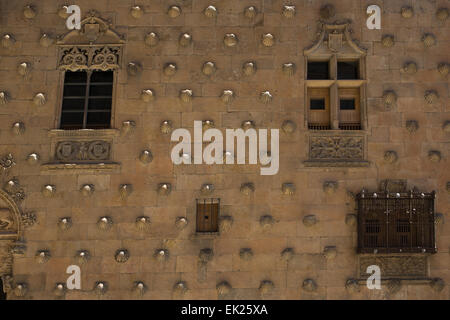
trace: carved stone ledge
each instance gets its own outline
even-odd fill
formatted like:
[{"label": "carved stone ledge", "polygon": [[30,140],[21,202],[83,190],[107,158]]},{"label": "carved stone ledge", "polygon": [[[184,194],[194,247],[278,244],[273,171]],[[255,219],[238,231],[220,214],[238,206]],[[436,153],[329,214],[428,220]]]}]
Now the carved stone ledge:
[{"label": "carved stone ledge", "polygon": [[120,135],[120,130],[116,129],[90,129],[68,130],[56,129],[52,129],[48,131],[48,137],[68,137],[89,138],[94,137],[99,138],[114,137]]},{"label": "carved stone ledge", "polygon": [[82,171],[86,174],[95,173],[120,173],[121,164],[113,162],[109,162],[107,163],[48,163],[41,165],[41,171],[44,171],[46,173],[58,173],[70,171]]}]

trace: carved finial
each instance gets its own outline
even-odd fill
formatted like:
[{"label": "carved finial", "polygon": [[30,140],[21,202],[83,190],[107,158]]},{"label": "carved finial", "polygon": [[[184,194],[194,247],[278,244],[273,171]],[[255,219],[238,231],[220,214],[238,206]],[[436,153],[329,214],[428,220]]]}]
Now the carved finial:
[{"label": "carved finial", "polygon": [[172,18],[176,18],[176,17],[180,16],[181,12],[181,8],[177,6],[171,6],[168,10],[167,15],[168,13],[168,16]]},{"label": "carved finial", "polygon": [[26,5],[23,10],[24,17],[27,19],[33,19],[36,15],[36,11],[34,7],[35,6],[30,5]]},{"label": "carved finial", "polygon": [[130,10],[130,13],[134,18],[139,19],[143,16],[144,12],[143,8],[142,8],[139,6],[132,6]]},{"label": "carved finial", "polygon": [[215,73],[216,69],[215,64],[212,62],[209,61],[203,64],[202,71],[204,75],[209,76],[210,76]]},{"label": "carved finial", "polygon": [[427,104],[434,104],[439,98],[439,97],[438,93],[434,90],[428,90],[427,92],[426,90],[424,97]]},{"label": "carved finial", "polygon": [[229,47],[233,47],[237,45],[238,41],[238,40],[237,36],[233,33],[227,33],[224,37],[224,42],[225,46]]},{"label": "carved finial", "polygon": [[154,47],[159,43],[159,39],[158,35],[154,32],[149,32],[145,37],[145,44],[150,47]]},{"label": "carved finial", "polygon": [[116,262],[120,263],[124,263],[129,259],[130,255],[128,250],[124,249],[118,249],[115,254],[115,258]]},{"label": "carved finial", "polygon": [[192,40],[192,36],[188,33],[184,33],[180,36],[179,41],[180,46],[185,47],[189,46],[191,44]]},{"label": "carved finial", "polygon": [[164,74],[167,76],[171,76],[175,75],[177,71],[177,67],[175,63],[167,63],[164,68]]},{"label": "carved finial", "polygon": [[253,193],[254,193],[255,189],[254,184],[250,182],[248,183],[243,183],[240,188],[240,192],[245,195],[247,196]]},{"label": "carved finial", "polygon": [[436,44],[436,39],[434,35],[429,33],[425,34],[424,34],[422,38],[422,41],[425,47],[430,47]]},{"label": "carved finial", "polygon": [[391,164],[396,162],[398,158],[397,154],[396,152],[391,150],[392,151],[386,151],[384,155],[384,159],[386,162]]},{"label": "carved finial", "polygon": [[165,134],[169,134],[172,130],[172,121],[168,120],[165,120],[161,123],[160,128],[161,133]]},{"label": "carved finial", "polygon": [[15,40],[11,34],[5,34],[2,38],[2,47],[5,48],[10,48],[14,45],[15,41]]},{"label": "carved finial", "polygon": [[284,5],[283,8],[282,14],[284,17],[289,19],[294,17],[296,12],[295,10],[295,6],[288,5]]},{"label": "carved finial", "polygon": [[139,159],[143,164],[147,164],[152,162],[153,158],[153,156],[150,150],[144,150],[140,153],[139,158]]},{"label": "carved finial", "polygon": [[154,94],[152,90],[150,89],[143,89],[141,93],[141,99],[145,102],[147,103],[153,101],[154,99]]},{"label": "carved finial", "polygon": [[45,105],[45,104],[47,101],[45,96],[44,93],[37,93],[33,99],[33,101],[34,105],[39,106]]},{"label": "carved finial", "polygon": [[262,44],[267,47],[272,47],[274,45],[275,39],[273,35],[269,33],[262,35]]},{"label": "carved finial", "polygon": [[41,46],[46,48],[52,45],[54,41],[51,37],[51,36],[45,33],[43,33],[39,41]]},{"label": "carved finial", "polygon": [[245,62],[243,66],[243,72],[246,76],[250,76],[254,74],[256,71],[256,66],[255,62]]},{"label": "carved finial", "polygon": [[401,14],[403,18],[407,18],[408,19],[413,17],[414,13],[414,12],[413,8],[409,6],[406,6],[401,8]]},{"label": "carved finial", "polygon": [[103,231],[106,231],[111,229],[113,225],[113,221],[111,217],[105,216],[101,217],[100,217],[97,223],[98,230],[99,229]]},{"label": "carved finial", "polygon": [[209,18],[213,18],[217,16],[217,10],[214,6],[210,5],[209,6],[205,8],[204,12],[205,16]]}]

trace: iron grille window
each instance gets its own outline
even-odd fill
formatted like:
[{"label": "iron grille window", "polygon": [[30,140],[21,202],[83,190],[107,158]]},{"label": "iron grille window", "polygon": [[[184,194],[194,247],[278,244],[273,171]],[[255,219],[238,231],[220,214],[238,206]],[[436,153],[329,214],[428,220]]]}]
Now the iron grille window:
[{"label": "iron grille window", "polygon": [[113,71],[65,71],[64,86],[60,126],[61,129],[105,129],[110,128],[113,86],[113,82],[114,76]]},{"label": "iron grille window", "polygon": [[197,219],[197,232],[218,232],[218,222],[220,203],[220,199],[211,198],[211,199],[196,199]]},{"label": "iron grille window", "polygon": [[414,253],[421,252],[436,253],[435,239],[434,218],[434,205],[435,193],[418,193],[414,192],[404,193],[394,193],[382,192],[370,194],[364,191],[357,195],[358,223],[358,253],[395,253],[403,252]]}]

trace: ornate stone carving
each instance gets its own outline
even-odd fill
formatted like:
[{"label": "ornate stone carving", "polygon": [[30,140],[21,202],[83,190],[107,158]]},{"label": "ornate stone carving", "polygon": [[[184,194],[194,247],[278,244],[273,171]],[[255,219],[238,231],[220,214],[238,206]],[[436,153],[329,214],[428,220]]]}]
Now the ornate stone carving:
[{"label": "ornate stone carving", "polygon": [[52,45],[54,41],[52,38],[49,34],[43,33],[41,37],[39,42],[42,47],[46,48]]},{"label": "ornate stone carving", "polygon": [[363,136],[310,136],[309,147],[309,156],[310,160],[347,161],[364,160],[364,154],[365,142]]},{"label": "ornate stone carving", "polygon": [[0,158],[0,166],[1,166],[3,170],[7,170],[14,166],[16,164],[14,159],[13,155],[9,153]]},{"label": "ornate stone carving", "polygon": [[18,297],[24,297],[28,292],[28,285],[25,283],[18,283],[14,289],[14,294]]},{"label": "ornate stone carving", "polygon": [[26,160],[30,165],[34,165],[38,163],[40,160],[40,156],[36,153],[32,153],[27,156]]},{"label": "ornate stone carving", "polygon": [[447,133],[450,133],[450,121],[445,121],[442,127],[443,131]]},{"label": "ornate stone carving", "polygon": [[17,179],[13,178],[5,183],[4,188],[5,192],[16,202],[20,202],[21,201],[25,198],[25,194],[24,190],[20,185],[19,181]]},{"label": "ornate stone carving", "polygon": [[41,106],[45,104],[47,101],[45,96],[44,93],[37,93],[33,99],[33,103],[37,106]]},{"label": "ornate stone carving", "polygon": [[181,282],[177,282],[174,286],[173,289],[175,297],[181,297],[185,295],[188,289],[186,282],[180,281]]},{"label": "ornate stone carving", "polygon": [[56,187],[57,186],[48,184],[49,185],[44,185],[41,190],[42,195],[47,198],[51,198],[55,196],[56,192]]},{"label": "ornate stone carving", "polygon": [[312,279],[305,279],[302,284],[303,291],[304,290],[308,292],[313,292],[317,290],[317,286],[316,282]]},{"label": "ornate stone carving", "polygon": [[392,47],[395,43],[395,39],[393,35],[383,35],[381,42],[384,47],[388,48]]},{"label": "ornate stone carving", "polygon": [[23,10],[23,14],[26,19],[33,19],[36,15],[36,10],[34,6],[30,5],[26,5]]},{"label": "ornate stone carving", "polygon": [[21,62],[18,66],[17,70],[19,74],[20,75],[24,77],[28,76],[31,71],[31,64],[27,62]]},{"label": "ornate stone carving", "polygon": [[360,291],[360,287],[358,281],[355,279],[348,279],[346,282],[345,287],[349,292],[350,293],[356,293]]},{"label": "ornate stone carving", "polygon": [[403,18],[407,18],[408,19],[413,17],[414,13],[414,11],[412,7],[406,6],[408,7],[402,7],[401,10],[401,14]]},{"label": "ornate stone carving", "polygon": [[213,193],[214,191],[214,185],[212,184],[203,184],[200,189],[201,193],[204,195],[209,195]]},{"label": "ornate stone carving", "polygon": [[359,256],[359,267],[360,277],[366,278],[370,275],[366,273],[367,267],[371,265],[378,265],[381,270],[381,274],[383,278],[395,277],[399,278],[418,277],[426,277],[428,272],[427,261],[427,256],[403,256],[399,255],[387,256],[380,256]]},{"label": "ornate stone carving", "polygon": [[24,134],[25,132],[25,124],[22,122],[14,122],[11,128],[12,133],[19,136]]},{"label": "ornate stone carving", "polygon": [[124,136],[126,136],[130,134],[135,130],[136,126],[136,125],[135,121],[132,120],[122,121],[121,134]]},{"label": "ornate stone carving", "polygon": [[181,8],[177,6],[173,6],[169,7],[169,8],[167,13],[170,18],[174,18],[178,17],[181,13]]},{"label": "ornate stone carving", "polygon": [[136,76],[140,74],[141,73],[143,69],[141,64],[140,63],[135,61],[132,61],[127,64],[127,71],[128,75],[132,76]]},{"label": "ornate stone carving", "polygon": [[442,291],[445,287],[445,282],[441,279],[439,278],[435,278],[430,281],[430,286],[434,291],[438,292]]},{"label": "ornate stone carving", "polygon": [[335,16],[335,7],[331,4],[326,4],[320,8],[320,12],[319,13],[321,18],[327,20],[325,19],[329,19]]},{"label": "ornate stone carving", "polygon": [[400,193],[407,192],[407,180],[401,179],[388,179],[384,180],[381,180],[380,185],[380,190],[386,192],[393,192]]},{"label": "ornate stone carving", "polygon": [[256,15],[257,14],[257,10],[256,7],[252,6],[251,6],[244,8],[244,16],[249,19],[253,19]]},{"label": "ornate stone carving", "polygon": [[145,37],[145,44],[150,47],[154,47],[159,43],[159,39],[158,35],[154,32],[149,32]]},{"label": "ornate stone carving", "polygon": [[217,16],[217,10],[215,6],[211,5],[209,5],[209,6],[205,8],[204,12],[205,16],[209,18],[213,18]]},{"label": "ornate stone carving", "polygon": [[69,16],[68,10],[68,6],[64,5],[60,7],[58,11],[58,16],[63,19],[67,19]]},{"label": "ornate stone carving", "polygon": [[14,219],[14,218],[11,214],[9,209],[4,208],[0,208],[0,231],[8,231],[13,230],[15,224]]},{"label": "ornate stone carving", "polygon": [[21,214],[21,223],[24,228],[28,228],[34,226],[32,225],[36,224],[37,220],[36,214],[33,212],[24,212],[22,213]]},{"label": "ornate stone carving", "polygon": [[255,124],[254,121],[250,120],[246,120],[242,122],[241,127],[243,130],[247,130],[251,128],[253,129],[255,128]]},{"label": "ornate stone carving", "polygon": [[419,128],[419,126],[418,121],[414,120],[407,120],[406,123],[406,129],[410,132],[408,133],[413,133],[417,131]]},{"label": "ornate stone carving", "polygon": [[282,129],[286,134],[290,134],[294,132],[296,130],[296,126],[295,122],[294,122],[290,120],[285,120],[282,124]]},{"label": "ornate stone carving", "polygon": [[2,38],[2,47],[5,48],[10,48],[14,45],[15,41],[14,37],[10,34],[5,34]]},{"label": "ornate stone carving", "polygon": [[282,186],[281,191],[282,189],[282,194],[287,195],[294,195],[296,190],[295,185],[294,183],[283,183]]},{"label": "ornate stone carving", "polygon": [[255,187],[253,183],[249,182],[250,183],[243,183],[240,188],[240,192],[243,194],[247,196],[255,192]]},{"label": "ornate stone carving", "polygon": [[275,42],[275,38],[272,34],[268,33],[262,35],[262,44],[266,47],[271,47],[273,46]]},{"label": "ornate stone carving", "polygon": [[77,71],[80,70],[103,70],[103,71],[120,68],[121,46],[106,46],[83,46],[61,47],[59,54],[59,62],[58,67],[63,70]]},{"label": "ornate stone carving", "polygon": [[53,291],[54,295],[58,297],[63,297],[65,294],[67,290],[65,283],[56,283],[55,287]]},{"label": "ornate stone carving", "polygon": [[120,263],[124,263],[129,259],[130,255],[128,251],[129,250],[124,249],[120,249],[116,251],[115,258],[116,262]]},{"label": "ornate stone carving", "polygon": [[113,221],[111,217],[105,216],[99,219],[97,223],[97,226],[99,230],[106,231],[111,229],[113,225]]},{"label": "ornate stone carving", "polygon": [[219,221],[219,228],[220,232],[228,232],[231,228],[233,224],[233,218],[230,216],[220,216]]},{"label": "ornate stone carving", "polygon": [[354,227],[357,223],[357,216],[354,214],[347,214],[345,220],[346,225]]},{"label": "ornate stone carving", "polygon": [[110,159],[110,150],[111,146],[110,142],[101,140],[96,140],[94,141],[61,141],[56,144],[55,155],[55,160],[63,162],[80,161],[102,161]]},{"label": "ornate stone carving", "polygon": [[138,230],[141,231],[149,231],[151,224],[151,222],[150,217],[146,216],[141,216],[137,218],[136,219],[135,224]]},{"label": "ornate stone carving", "polygon": [[232,33],[227,33],[229,34],[225,34],[224,38],[224,42],[225,46],[229,47],[233,47],[237,45],[238,41],[238,39],[236,35]]},{"label": "ornate stone carving", "polygon": [[95,189],[94,185],[90,184],[85,184],[80,188],[80,192],[83,196],[88,197],[92,195],[94,193]]},{"label": "ornate stone carving", "polygon": [[253,256],[253,252],[251,248],[241,248],[239,254],[240,258],[245,261],[247,261],[251,260]]},{"label": "ornate stone carving", "polygon": [[271,293],[274,289],[275,286],[274,285],[272,281],[268,280],[262,280],[260,284],[259,291],[261,295],[265,295]]}]

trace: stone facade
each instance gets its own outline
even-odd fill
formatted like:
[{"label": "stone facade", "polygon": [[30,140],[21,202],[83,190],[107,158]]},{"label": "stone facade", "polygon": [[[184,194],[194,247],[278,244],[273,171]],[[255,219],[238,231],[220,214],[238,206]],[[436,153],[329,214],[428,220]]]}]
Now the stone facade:
[{"label": "stone facade", "polygon": [[[101,47],[64,47],[79,40],[65,28],[64,0],[44,1],[0,0],[0,184],[0,273],[8,299],[450,299],[450,229],[447,221],[450,210],[450,107],[448,73],[450,42],[448,1],[319,0],[172,0],[71,0],[82,9],[82,19],[95,16],[83,32],[94,42],[104,36]],[[335,130],[310,133],[305,118],[305,49],[313,47],[320,32],[320,21],[329,25],[349,23],[349,35],[365,55],[364,127],[355,134]],[[385,179],[407,180],[407,187],[436,193],[435,209],[441,220],[436,225],[437,253],[430,255],[358,256],[354,195],[364,189],[376,191]],[[280,168],[277,175],[261,177],[258,165],[172,165],[170,131],[176,128],[193,128],[194,120],[211,120],[215,129],[238,128],[247,120],[257,128],[283,128],[280,132]],[[116,68],[111,129],[71,132],[57,129],[61,106],[63,72],[77,67],[77,62],[85,68]],[[212,185],[208,197],[220,198],[219,233],[196,234],[196,198],[205,198],[204,185]],[[381,290],[368,290],[364,284],[364,266],[378,261],[389,275]],[[366,27],[367,5],[380,5],[382,30],[370,30]],[[81,266],[81,290],[66,290],[67,267],[75,264]],[[241,185],[253,185],[252,192],[241,192]],[[340,45],[337,37],[329,37],[333,48]]]}]

